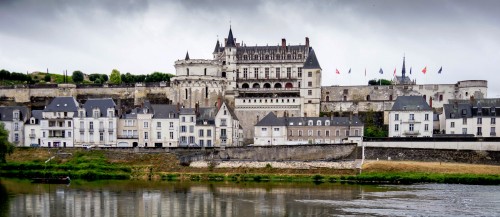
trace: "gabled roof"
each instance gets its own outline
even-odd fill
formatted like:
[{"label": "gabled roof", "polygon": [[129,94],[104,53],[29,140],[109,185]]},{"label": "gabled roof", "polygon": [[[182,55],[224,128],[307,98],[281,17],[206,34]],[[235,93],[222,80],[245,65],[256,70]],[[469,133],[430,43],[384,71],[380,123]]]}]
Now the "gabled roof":
[{"label": "gabled roof", "polygon": [[[228,103],[226,103],[226,100],[224,100],[221,106],[222,109],[222,105],[225,105],[230,115],[233,119],[234,120],[238,120],[238,119],[235,113],[234,114],[234,110],[229,106],[228,107]],[[219,112],[218,110],[217,112]]]},{"label": "gabled roof", "polygon": [[285,120],[283,119],[277,118],[277,116],[272,112],[270,112],[255,125],[256,126],[286,126]]},{"label": "gabled roof", "polygon": [[431,111],[432,109],[427,103],[423,97],[421,96],[398,96],[391,110],[394,111]]},{"label": "gabled roof", "polygon": [[304,64],[303,69],[321,69],[320,65],[315,54],[314,49],[313,50],[311,46],[309,49],[309,53],[307,58]]},{"label": "gabled roof", "polygon": [[46,108],[42,111],[47,112],[74,112],[76,113],[78,109],[78,104],[75,99],[76,98],[70,97],[55,97],[50,104],[46,106]]},{"label": "gabled roof", "polygon": [[472,117],[472,107],[470,104],[460,103],[456,103],[452,104],[444,104],[443,106],[445,117],[443,118],[448,119],[455,119],[468,118]]},{"label": "gabled roof", "polygon": [[180,110],[179,114],[182,115],[194,115],[195,113],[195,109],[193,108],[180,108]]},{"label": "gabled roof", "polygon": [[13,114],[14,110],[19,110],[19,120],[24,120],[28,115],[29,110],[27,107],[23,106],[1,106],[0,109],[0,121],[13,121]]},{"label": "gabled roof", "polygon": [[171,118],[169,119],[178,118],[178,115],[177,108],[175,105],[165,104],[153,104],[150,106],[152,106],[154,113],[154,114],[153,118],[158,119],[164,119]]},{"label": "gabled roof", "polygon": [[107,117],[107,109],[110,108],[116,109],[116,105],[114,102],[111,98],[105,98],[103,99],[89,99],[84,103],[83,108],[85,109],[86,113],[86,117],[92,117],[93,109],[97,107],[100,111],[100,117]]},{"label": "gabled roof", "polygon": [[43,110],[32,110],[31,112],[31,116],[37,120],[41,120],[43,118],[42,114]]},{"label": "gabled roof", "polygon": [[214,120],[217,113],[217,108],[215,107],[201,107],[203,108],[199,108],[199,115],[197,116],[197,120]]},{"label": "gabled roof", "polygon": [[236,44],[234,40],[231,27],[230,26],[230,30],[229,33],[225,47],[236,47]]}]

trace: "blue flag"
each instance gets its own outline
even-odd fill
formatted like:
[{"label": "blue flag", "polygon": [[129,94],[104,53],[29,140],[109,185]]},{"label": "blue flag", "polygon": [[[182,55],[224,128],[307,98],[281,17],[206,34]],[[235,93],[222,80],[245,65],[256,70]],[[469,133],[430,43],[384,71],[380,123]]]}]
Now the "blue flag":
[{"label": "blue flag", "polygon": [[410,72],[408,73],[412,74],[412,67],[410,67]]},{"label": "blue flag", "polygon": [[349,75],[351,72],[351,67],[348,72]]},{"label": "blue flag", "polygon": [[382,68],[380,68],[379,73],[382,74],[383,74],[383,72]]},{"label": "blue flag", "polygon": [[442,67],[441,67],[438,72],[438,74],[441,74],[442,71]]}]

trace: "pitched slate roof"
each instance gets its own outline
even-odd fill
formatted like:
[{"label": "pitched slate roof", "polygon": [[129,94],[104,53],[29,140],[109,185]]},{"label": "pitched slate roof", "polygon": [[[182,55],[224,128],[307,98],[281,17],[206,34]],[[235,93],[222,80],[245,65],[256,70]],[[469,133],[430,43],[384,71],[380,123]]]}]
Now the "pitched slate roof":
[{"label": "pitched slate roof", "polygon": [[27,107],[23,106],[1,106],[0,109],[0,121],[13,121],[13,111],[15,110],[19,110],[19,120],[23,120],[26,118],[27,118],[29,110]]},{"label": "pitched slate roof", "polygon": [[177,109],[178,108],[174,105],[166,104],[153,104],[150,106],[152,106],[154,113],[154,114],[153,118],[160,119],[164,119],[171,118],[169,119],[178,118],[178,114]]},{"label": "pitched slate roof", "polygon": [[52,102],[44,108],[44,112],[74,112],[76,113],[78,109],[78,102],[72,97],[57,97],[52,100]]},{"label": "pitched slate roof", "polygon": [[309,49],[309,53],[307,58],[304,64],[303,69],[321,69],[320,65],[315,54],[314,49],[313,50],[311,46]]},{"label": "pitched slate roof", "polygon": [[191,115],[195,114],[195,109],[193,108],[180,108],[180,115]]},{"label": "pitched slate roof", "polygon": [[429,111],[433,109],[430,107],[422,96],[398,96],[391,110],[394,111],[416,111],[420,110],[425,111]]},{"label": "pitched slate roof", "polygon": [[451,104],[444,104],[443,106],[445,117],[445,119],[454,119],[469,118],[473,116],[472,111],[472,107],[470,104],[458,103],[455,103]]},{"label": "pitched slate roof", "polygon": [[231,27],[229,33],[226,44],[225,46],[228,47],[236,47],[236,46],[233,36],[232,31]]},{"label": "pitched slate roof", "polygon": [[221,52],[220,51],[220,43],[218,39],[217,40],[216,45],[213,53]]},{"label": "pitched slate roof", "polygon": [[43,118],[42,114],[43,110],[32,110],[31,112],[31,116],[35,118],[37,120],[41,120]]},{"label": "pitched slate roof", "polygon": [[255,125],[256,126],[286,126],[285,120],[283,119],[277,118],[275,114],[272,112],[270,112]]},{"label": "pitched slate roof", "polygon": [[114,102],[111,98],[104,98],[102,99],[89,99],[84,103],[83,108],[85,109],[86,113],[86,117],[92,117],[93,112],[92,114],[94,108],[98,108],[100,111],[100,117],[107,117],[107,109],[110,108],[116,109],[116,105]]}]

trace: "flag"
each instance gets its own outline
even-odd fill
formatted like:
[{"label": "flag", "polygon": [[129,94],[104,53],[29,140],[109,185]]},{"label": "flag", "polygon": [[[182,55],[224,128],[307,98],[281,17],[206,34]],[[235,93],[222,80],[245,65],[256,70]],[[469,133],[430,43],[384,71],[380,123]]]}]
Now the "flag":
[{"label": "flag", "polygon": [[383,74],[383,72],[382,68],[380,68],[379,73],[382,74]]},{"label": "flag", "polygon": [[394,70],[394,76],[396,76],[396,67]]},{"label": "flag", "polygon": [[366,76],[366,67],[365,69],[365,78]]},{"label": "flag", "polygon": [[339,70],[337,68],[336,70],[336,74],[340,74]]},{"label": "flag", "polygon": [[441,67],[438,72],[438,74],[441,74],[442,71],[442,67]]},{"label": "flag", "polygon": [[412,74],[412,67],[410,67],[410,72],[408,73]]},{"label": "flag", "polygon": [[351,72],[351,67],[348,72],[349,75]]},{"label": "flag", "polygon": [[427,69],[426,65],[422,71],[425,75],[426,72],[427,71],[426,67]]}]

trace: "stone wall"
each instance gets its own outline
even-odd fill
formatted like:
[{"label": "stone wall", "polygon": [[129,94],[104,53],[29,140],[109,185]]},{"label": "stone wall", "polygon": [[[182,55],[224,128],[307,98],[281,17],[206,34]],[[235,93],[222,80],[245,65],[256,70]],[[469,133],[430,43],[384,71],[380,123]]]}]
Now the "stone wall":
[{"label": "stone wall", "polygon": [[[264,168],[268,167],[284,169],[312,169],[319,168],[342,169],[356,169],[358,165],[356,161],[350,160],[349,161],[329,162],[320,161],[308,162],[297,161],[287,162],[265,161],[230,161],[216,162],[215,168],[238,168],[242,167],[249,168]],[[209,165],[209,161],[198,161],[190,163],[190,167],[201,168],[207,168]]]},{"label": "stone wall", "polygon": [[417,149],[385,147],[365,147],[364,154],[366,160],[389,160],[416,161],[445,162],[469,163],[478,164],[487,164],[500,165],[500,151],[486,151],[464,150],[454,150],[432,149]]}]

